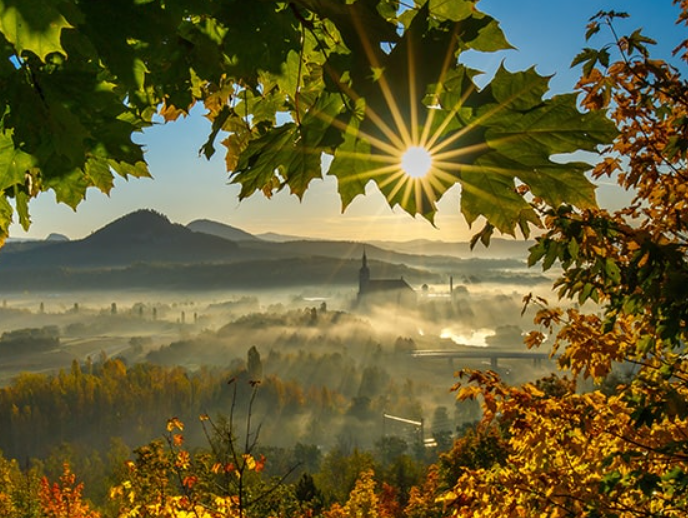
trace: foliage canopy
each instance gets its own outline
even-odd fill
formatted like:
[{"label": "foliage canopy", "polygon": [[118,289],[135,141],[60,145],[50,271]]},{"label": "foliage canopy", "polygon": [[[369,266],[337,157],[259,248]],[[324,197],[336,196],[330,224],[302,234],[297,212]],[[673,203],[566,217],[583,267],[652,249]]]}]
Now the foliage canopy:
[{"label": "foliage canopy", "polygon": [[[500,458],[487,467],[465,464],[452,492],[445,495],[456,516],[486,517],[521,516],[565,517],[570,516],[629,518],[645,516],[678,517],[688,514],[688,357],[688,308],[684,291],[688,278],[686,219],[688,215],[686,114],[688,109],[688,85],[674,66],[650,56],[653,42],[638,30],[627,36],[617,35],[614,22],[624,13],[600,12],[590,20],[587,38],[606,33],[611,41],[598,49],[586,48],[573,62],[584,66],[579,86],[585,93],[584,104],[591,109],[609,107],[620,132],[592,173],[596,177],[610,177],[634,196],[629,206],[614,212],[598,209],[544,209],[547,231],[531,250],[530,262],[548,268],[558,262],[563,268],[557,283],[560,296],[579,303],[581,307],[551,308],[543,300],[536,321],[542,328],[529,334],[528,346],[542,345],[549,334],[561,367],[576,379],[591,378],[600,385],[597,390],[582,392],[578,382],[554,378],[519,387],[508,387],[493,373],[465,372],[458,387],[460,398],[483,397],[485,414],[480,427],[483,438],[500,431]],[[681,6],[680,23],[688,22],[688,2],[675,2]],[[688,39],[675,50],[684,63],[687,58]]]},{"label": "foliage canopy", "polygon": [[[486,239],[494,228],[512,235],[518,227],[527,236],[531,225],[540,225],[540,219],[529,203],[528,192],[554,208],[565,201],[582,208],[594,207],[594,186],[583,176],[588,164],[553,162],[551,155],[594,149],[615,135],[614,126],[601,111],[579,112],[574,94],[545,97],[549,81],[531,69],[513,73],[501,67],[490,83],[478,89],[474,78],[480,73],[458,62],[466,51],[491,52],[511,48],[495,19],[476,9],[477,0],[420,0],[409,6],[397,0],[302,0],[284,1],[114,0],[87,2],[75,0],[0,0],[0,235],[5,236],[14,212],[25,229],[30,225],[28,202],[42,191],[54,190],[57,200],[76,208],[90,186],[109,193],[115,176],[149,176],[142,147],[131,136],[160,120],[171,121],[187,114],[194,104],[202,103],[213,128],[199,152],[210,158],[219,142],[224,148],[230,181],[241,185],[240,199],[259,191],[268,196],[286,187],[301,198],[314,178],[322,177],[322,153],[334,156],[327,173],[337,178],[343,209],[373,180],[391,204],[432,220],[437,200],[454,184],[462,185],[461,211],[470,224],[482,215],[487,219]],[[401,170],[401,155],[411,146],[427,147],[433,159],[431,171],[423,178],[411,178]]]}]

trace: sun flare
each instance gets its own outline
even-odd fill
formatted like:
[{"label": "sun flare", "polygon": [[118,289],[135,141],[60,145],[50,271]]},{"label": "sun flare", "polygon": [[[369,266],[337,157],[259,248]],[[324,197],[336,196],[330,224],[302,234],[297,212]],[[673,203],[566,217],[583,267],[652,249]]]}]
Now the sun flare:
[{"label": "sun flare", "polygon": [[401,168],[404,172],[404,173],[413,178],[422,178],[426,176],[432,167],[432,156],[429,150],[421,146],[412,146],[407,148],[401,157]]},{"label": "sun flare", "polygon": [[[481,168],[472,163],[476,155],[489,150],[488,144],[470,134],[485,120],[503,109],[501,105],[464,123],[465,103],[477,88],[472,82],[466,87],[443,97],[443,82],[451,71],[455,58],[454,47],[448,48],[437,74],[437,80],[433,91],[418,83],[416,74],[427,73],[427,69],[419,65],[414,42],[401,47],[397,59],[406,59],[407,77],[392,77],[384,72],[384,67],[368,34],[357,26],[363,49],[372,69],[383,71],[375,82],[380,91],[366,92],[373,99],[370,103],[363,97],[364,117],[352,124],[336,118],[328,119],[328,123],[346,132],[352,139],[351,145],[336,151],[339,166],[336,173],[341,190],[351,197],[345,206],[356,196],[365,192],[367,181],[374,181],[391,206],[399,205],[412,215],[421,214],[431,220],[436,210],[436,204],[448,189],[460,181],[462,173],[473,172]],[[349,92],[356,101],[361,100],[353,89]]]}]

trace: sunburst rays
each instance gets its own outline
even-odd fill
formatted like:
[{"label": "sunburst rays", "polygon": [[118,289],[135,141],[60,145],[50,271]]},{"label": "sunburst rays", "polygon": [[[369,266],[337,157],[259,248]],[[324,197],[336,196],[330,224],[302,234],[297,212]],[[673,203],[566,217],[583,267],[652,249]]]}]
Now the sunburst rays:
[{"label": "sunburst rays", "polygon": [[[379,108],[366,104],[365,116],[375,128],[377,135],[356,129],[357,137],[370,143],[370,152],[360,153],[337,151],[338,155],[367,164],[378,164],[363,170],[356,169],[347,177],[339,178],[339,182],[365,182],[373,179],[391,203],[398,203],[405,208],[412,206],[412,212],[433,213],[435,204],[448,188],[457,182],[461,167],[460,157],[488,148],[486,144],[461,147],[461,137],[469,133],[474,126],[466,126],[447,140],[443,136],[472,91],[464,92],[455,105],[441,110],[431,107],[419,111],[419,97],[426,92],[419,92],[414,77],[419,56],[410,42],[406,49],[406,64],[408,71],[407,99],[397,99],[387,77],[383,70],[377,82],[385,104]],[[450,47],[445,55],[432,97],[439,98],[444,77],[455,64],[454,51]],[[366,32],[360,30],[359,35],[368,62],[373,70],[382,68]],[[435,121],[441,112],[443,120]],[[408,103],[408,110],[403,110],[404,103]]]},{"label": "sunburst rays", "polygon": [[[337,150],[335,156],[352,161],[360,160],[361,167],[354,166],[349,174],[337,177],[340,183],[356,182],[360,184],[373,180],[391,204],[398,204],[413,214],[433,215],[436,204],[448,188],[460,181],[462,172],[473,172],[477,169],[473,164],[475,157],[492,149],[482,138],[474,138],[484,122],[504,109],[506,105],[496,105],[479,117],[473,117],[469,123],[461,124],[459,115],[469,97],[478,89],[473,83],[457,96],[452,105],[446,105],[446,97],[440,107],[439,99],[443,93],[445,78],[456,66],[455,46],[449,46],[436,79],[435,88],[433,92],[420,92],[414,76],[419,60],[424,58],[414,49],[412,38],[408,43],[405,54],[408,82],[406,88],[407,98],[398,99],[370,39],[357,20],[353,20],[358,32],[365,56],[372,70],[381,71],[377,82],[382,102],[377,106],[365,102],[365,117],[373,131],[367,131],[338,119],[328,121],[334,126],[369,144],[369,149],[359,152]],[[354,90],[347,88],[345,94],[358,103],[360,99]],[[424,106],[419,101],[424,97],[435,100]],[[460,24],[454,24],[454,35],[460,30]],[[461,126],[454,131],[449,130],[453,125]]]}]

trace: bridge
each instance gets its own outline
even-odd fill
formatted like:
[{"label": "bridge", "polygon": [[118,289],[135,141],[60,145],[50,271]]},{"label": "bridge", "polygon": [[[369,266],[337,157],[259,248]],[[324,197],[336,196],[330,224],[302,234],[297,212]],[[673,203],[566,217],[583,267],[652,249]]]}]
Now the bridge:
[{"label": "bridge", "polygon": [[488,359],[492,368],[498,367],[498,359],[531,359],[535,365],[539,365],[543,359],[547,360],[553,358],[549,353],[529,351],[523,351],[499,349],[488,347],[477,347],[465,346],[465,349],[421,349],[410,352],[411,357],[418,359]]}]

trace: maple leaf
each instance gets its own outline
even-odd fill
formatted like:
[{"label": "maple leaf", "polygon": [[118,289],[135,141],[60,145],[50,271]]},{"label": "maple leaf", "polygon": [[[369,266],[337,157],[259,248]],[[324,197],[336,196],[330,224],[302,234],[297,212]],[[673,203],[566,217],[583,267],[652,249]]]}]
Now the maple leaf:
[{"label": "maple leaf", "polygon": [[60,3],[54,0],[22,0],[18,2],[14,0],[0,0],[0,30],[15,48],[18,56],[23,56],[26,51],[30,51],[44,61],[48,55],[54,52],[66,53],[62,46],[60,41],[62,30],[73,27],[59,11]]}]

